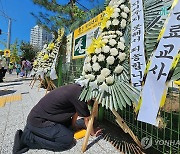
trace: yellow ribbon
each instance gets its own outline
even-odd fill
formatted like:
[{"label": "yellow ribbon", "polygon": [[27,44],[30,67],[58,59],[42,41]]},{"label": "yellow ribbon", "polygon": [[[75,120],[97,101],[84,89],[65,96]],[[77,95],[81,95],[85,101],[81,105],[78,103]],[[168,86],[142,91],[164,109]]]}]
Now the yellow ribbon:
[{"label": "yellow ribbon", "polygon": [[175,84],[179,86],[180,86],[180,80],[178,81],[174,81],[174,85]]},{"label": "yellow ribbon", "polygon": [[34,67],[35,66],[37,65],[37,61],[36,59],[33,63]]},{"label": "yellow ribbon", "polygon": [[171,9],[172,9],[177,5],[178,1],[179,0],[174,0],[172,4]]},{"label": "yellow ribbon", "polygon": [[94,44],[92,44],[86,49],[88,50],[86,50],[89,55],[95,52],[95,49]]}]

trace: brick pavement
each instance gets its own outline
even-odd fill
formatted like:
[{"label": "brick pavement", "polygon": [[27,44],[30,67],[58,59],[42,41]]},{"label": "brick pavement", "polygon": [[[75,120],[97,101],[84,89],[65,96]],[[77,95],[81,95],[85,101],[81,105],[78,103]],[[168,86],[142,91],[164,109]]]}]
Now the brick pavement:
[{"label": "brick pavement", "polygon": [[[38,81],[33,88],[32,90],[30,86],[29,87],[30,80],[25,80],[20,78],[16,78],[15,74],[10,75],[8,74],[7,73],[6,78],[4,83],[0,83],[0,92],[5,89],[9,90],[13,90],[16,92],[14,94],[18,94],[22,93],[22,99],[21,101],[17,101],[10,103],[6,103],[5,106],[0,108],[0,154],[12,154],[12,150],[14,139],[14,135],[17,129],[21,129],[23,130],[25,125],[27,116],[29,113],[32,107],[45,95],[45,90],[41,88],[39,92],[38,91]],[[101,137],[97,138],[93,137],[90,137],[88,144],[88,148],[85,154],[93,154],[97,153],[102,154],[116,154],[120,153],[117,149],[113,147],[110,143],[106,141]],[[83,139],[79,139],[81,140],[78,140],[76,146],[75,146],[71,149],[67,151],[61,152],[55,152],[44,150],[30,150],[25,153],[30,154],[56,154],[60,153],[65,154],[79,154],[83,152],[81,152],[81,148],[83,141]],[[12,95],[12,94],[8,94],[8,95]]]}]

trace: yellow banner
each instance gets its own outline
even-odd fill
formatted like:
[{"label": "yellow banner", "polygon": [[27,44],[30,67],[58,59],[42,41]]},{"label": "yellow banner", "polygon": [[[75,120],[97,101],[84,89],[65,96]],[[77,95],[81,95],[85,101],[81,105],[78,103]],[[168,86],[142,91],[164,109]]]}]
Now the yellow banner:
[{"label": "yellow banner", "polygon": [[83,34],[90,30],[99,26],[100,26],[100,24],[103,18],[104,13],[102,13],[93,18],[89,21],[80,27],[75,30],[74,33],[74,38],[76,38],[82,34]]}]

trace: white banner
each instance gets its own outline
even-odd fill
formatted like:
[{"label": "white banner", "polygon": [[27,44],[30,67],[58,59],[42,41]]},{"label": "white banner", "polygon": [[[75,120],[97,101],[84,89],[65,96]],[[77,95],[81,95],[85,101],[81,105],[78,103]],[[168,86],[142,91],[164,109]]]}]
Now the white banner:
[{"label": "white banner", "polygon": [[143,5],[142,0],[131,0],[131,45],[130,54],[131,72],[131,81],[133,86],[140,90],[141,90],[142,81],[144,73],[146,66],[144,51],[144,20]]},{"label": "white banner", "polygon": [[58,77],[56,73],[56,71],[55,67],[58,55],[57,53],[56,56],[53,62],[50,73],[50,78],[53,80],[57,79]]},{"label": "white banner", "polygon": [[156,119],[160,104],[161,99],[164,91],[166,87],[166,82],[172,63],[180,48],[180,1],[179,1],[172,12],[172,13],[167,24],[165,32],[151,60],[151,64],[146,79],[145,84],[143,88],[142,95],[142,103],[138,116],[138,120],[144,122],[157,126]]},{"label": "white banner", "polygon": [[66,50],[66,63],[70,63],[71,59],[72,47],[72,41],[73,33],[69,34],[67,37]]}]

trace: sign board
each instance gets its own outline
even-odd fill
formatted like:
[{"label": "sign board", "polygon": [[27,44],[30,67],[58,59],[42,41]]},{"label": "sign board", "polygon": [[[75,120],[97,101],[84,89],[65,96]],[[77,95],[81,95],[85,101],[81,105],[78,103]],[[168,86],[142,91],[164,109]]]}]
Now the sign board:
[{"label": "sign board", "polygon": [[93,38],[97,38],[99,34],[100,30],[99,26],[100,26],[101,21],[103,18],[103,13],[100,14],[83,25],[74,31],[73,49],[73,59],[82,58],[86,55],[86,51],[85,50],[91,43]]},{"label": "sign board", "polygon": [[5,49],[4,52],[4,56],[6,57],[10,57],[10,50],[9,49]]}]

